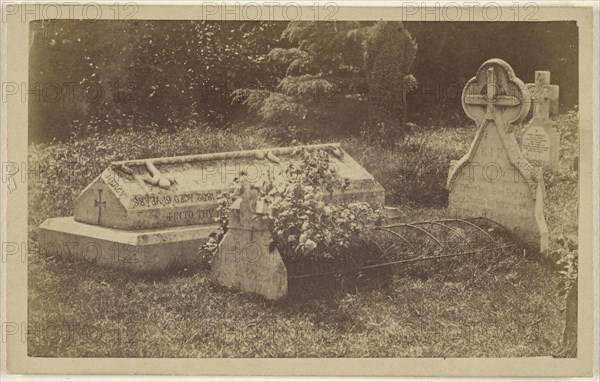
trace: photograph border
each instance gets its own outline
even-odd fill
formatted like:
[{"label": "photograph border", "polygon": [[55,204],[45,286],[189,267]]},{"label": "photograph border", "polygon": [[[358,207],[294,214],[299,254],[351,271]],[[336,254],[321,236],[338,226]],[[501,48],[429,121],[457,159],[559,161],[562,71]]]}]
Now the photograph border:
[{"label": "photograph border", "polygon": [[[596,15],[592,6],[580,6],[539,6],[536,18],[540,21],[576,20],[579,27],[579,74],[580,148],[578,326],[577,358],[534,357],[530,358],[295,358],[230,359],[216,358],[166,359],[144,358],[58,358],[28,357],[26,335],[27,311],[27,262],[20,256],[2,256],[2,278],[5,283],[5,307],[2,319],[3,330],[7,323],[16,323],[20,333],[3,333],[3,356],[7,372],[23,374],[103,374],[202,375],[377,376],[501,376],[522,377],[537,376],[572,377],[593,375],[597,341],[598,259],[593,253],[597,253],[598,205],[598,80],[597,41],[598,31]],[[3,6],[3,81],[28,84],[29,22],[45,16],[34,14],[7,14],[6,2]],[[235,16],[244,19],[243,8],[230,5],[226,13],[218,10],[226,4],[220,1],[196,5],[188,3],[163,5],[136,3],[136,12],[132,19],[211,20],[230,20]],[[27,103],[10,100],[3,102],[3,163],[14,162],[26,170],[28,141]],[[325,2],[336,6],[335,20],[364,20],[443,21],[443,10],[423,12],[420,2],[406,3],[404,8],[396,6],[338,6],[336,2]],[[27,243],[27,183],[17,178],[17,188],[9,192],[3,175],[3,242]],[[114,10],[104,3],[74,2],[73,11],[79,15],[86,4],[94,3],[100,8],[102,20],[114,18]],[[284,14],[285,7],[263,4],[261,13],[264,20]],[[472,8],[461,6],[461,21],[488,21]],[[515,21],[515,11],[501,6],[501,21]],[[301,19],[312,20],[316,12],[308,6],[300,6]],[[297,4],[301,2],[273,2],[280,4]],[[216,7],[207,12],[206,4]],[[26,3],[12,3],[22,7]]]}]

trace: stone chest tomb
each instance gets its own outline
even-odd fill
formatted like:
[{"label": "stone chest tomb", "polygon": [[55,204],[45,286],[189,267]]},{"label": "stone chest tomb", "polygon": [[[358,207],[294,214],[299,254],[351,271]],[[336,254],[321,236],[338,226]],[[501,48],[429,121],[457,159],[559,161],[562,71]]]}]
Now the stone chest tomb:
[{"label": "stone chest tomb", "polygon": [[[199,248],[217,228],[216,220],[219,194],[234,189],[234,180],[242,175],[247,182],[258,184],[270,177],[282,176],[282,162],[294,156],[299,147],[269,149],[114,162],[84,189],[75,201],[73,217],[47,219],[40,227],[40,243],[44,251],[60,255],[66,255],[137,271],[159,270],[174,266],[191,266],[199,261],[197,254]],[[340,175],[350,180],[350,186],[344,193],[334,193],[331,198],[335,201],[364,201],[376,204],[384,204],[385,191],[374,178],[336,144],[302,146],[307,150],[326,150]]]}]

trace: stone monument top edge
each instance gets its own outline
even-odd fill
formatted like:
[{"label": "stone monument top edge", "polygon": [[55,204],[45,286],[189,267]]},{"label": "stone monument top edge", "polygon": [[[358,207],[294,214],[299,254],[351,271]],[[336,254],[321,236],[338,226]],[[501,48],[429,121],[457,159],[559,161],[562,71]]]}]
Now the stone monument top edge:
[{"label": "stone monument top edge", "polygon": [[129,166],[144,165],[149,161],[156,165],[185,163],[229,159],[250,158],[255,158],[256,155],[265,154],[269,152],[275,155],[288,155],[299,149],[304,149],[310,151],[333,148],[342,150],[338,141],[334,143],[328,143],[282,147],[267,148],[250,150],[222,152],[218,152],[202,154],[196,154],[180,156],[160,157],[139,159],[115,161],[111,162],[109,166]]}]

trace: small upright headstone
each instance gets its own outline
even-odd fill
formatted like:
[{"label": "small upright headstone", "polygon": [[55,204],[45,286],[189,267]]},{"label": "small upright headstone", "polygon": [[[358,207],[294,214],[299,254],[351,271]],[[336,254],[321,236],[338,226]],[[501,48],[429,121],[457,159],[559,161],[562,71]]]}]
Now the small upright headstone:
[{"label": "small upright headstone", "polygon": [[493,59],[485,62],[479,69],[476,76],[467,83],[462,93],[462,102],[465,113],[477,123],[478,131],[468,153],[452,166],[447,184],[449,191],[449,212],[458,218],[469,217],[485,217],[498,223],[508,229],[524,242],[543,253],[548,249],[548,232],[543,213],[543,179],[541,172],[522,156],[514,135],[509,132],[510,124],[522,119],[529,109],[530,100],[524,92],[524,85],[515,75],[511,67],[501,59]]},{"label": "small upright headstone", "polygon": [[243,182],[241,190],[241,195],[230,208],[229,223],[228,231],[219,246],[212,265],[212,277],[214,282],[220,285],[260,295],[271,300],[279,299],[287,295],[287,270],[282,258],[273,242],[268,222],[263,219],[260,209],[259,192],[246,182]]},{"label": "small upright headstone", "polygon": [[535,71],[535,83],[526,84],[526,88],[533,100],[533,117],[523,134],[521,141],[521,148],[524,156],[532,163],[554,171],[558,170],[559,158],[560,136],[556,127],[556,123],[549,119],[549,115],[558,113],[558,105],[559,87],[556,85],[550,85],[550,72],[546,71]]}]

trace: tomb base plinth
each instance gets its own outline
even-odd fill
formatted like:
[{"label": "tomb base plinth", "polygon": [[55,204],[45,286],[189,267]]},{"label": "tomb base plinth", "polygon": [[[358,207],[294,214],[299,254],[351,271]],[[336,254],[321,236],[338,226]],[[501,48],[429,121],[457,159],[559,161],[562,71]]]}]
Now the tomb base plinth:
[{"label": "tomb base plinth", "polygon": [[98,264],[136,272],[151,272],[164,270],[170,268],[189,268],[199,265],[202,261],[198,253],[200,247],[208,240],[209,234],[218,228],[215,224],[194,225],[156,229],[132,230],[123,230],[76,222],[73,217],[50,218],[40,225],[38,237],[41,251],[46,255],[87,261]]}]

